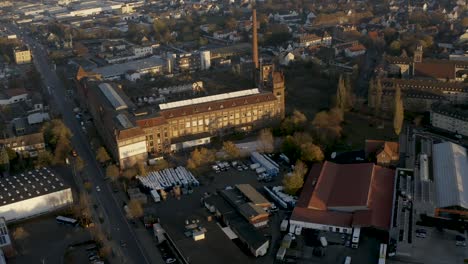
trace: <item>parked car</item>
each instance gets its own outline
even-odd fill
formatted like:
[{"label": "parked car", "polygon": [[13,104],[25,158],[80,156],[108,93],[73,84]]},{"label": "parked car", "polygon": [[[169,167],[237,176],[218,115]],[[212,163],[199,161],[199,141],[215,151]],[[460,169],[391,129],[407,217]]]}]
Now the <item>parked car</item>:
[{"label": "parked car", "polygon": [[427,231],[424,229],[416,229],[416,237],[422,238],[426,238],[427,234]]},{"label": "parked car", "polygon": [[466,238],[464,236],[460,235],[456,235],[456,246],[461,246],[465,247],[466,245]]}]

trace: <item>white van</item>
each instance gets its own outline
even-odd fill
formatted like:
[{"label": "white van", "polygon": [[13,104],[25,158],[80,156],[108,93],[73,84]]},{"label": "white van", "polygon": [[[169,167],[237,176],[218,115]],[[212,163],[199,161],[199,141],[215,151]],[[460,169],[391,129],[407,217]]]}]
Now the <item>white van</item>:
[{"label": "white van", "polygon": [[345,259],[344,264],[351,264],[351,257],[349,256],[348,255]]}]

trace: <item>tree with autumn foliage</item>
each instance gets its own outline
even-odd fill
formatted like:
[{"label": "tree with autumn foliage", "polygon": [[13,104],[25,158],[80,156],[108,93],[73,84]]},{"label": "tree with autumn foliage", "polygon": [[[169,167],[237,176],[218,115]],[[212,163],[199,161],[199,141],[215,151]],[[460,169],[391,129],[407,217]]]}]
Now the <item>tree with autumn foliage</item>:
[{"label": "tree with autumn foliage", "polygon": [[307,172],[308,169],[306,165],[302,162],[298,160],[295,165],[293,172],[287,175],[283,178],[283,185],[285,189],[285,192],[289,194],[294,195],[303,187],[304,183],[304,177]]}]

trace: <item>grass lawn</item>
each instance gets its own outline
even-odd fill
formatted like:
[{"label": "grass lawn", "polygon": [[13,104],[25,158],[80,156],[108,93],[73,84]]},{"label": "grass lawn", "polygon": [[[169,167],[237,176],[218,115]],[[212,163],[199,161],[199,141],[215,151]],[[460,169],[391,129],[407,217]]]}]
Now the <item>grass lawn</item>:
[{"label": "grass lawn", "polygon": [[343,125],[343,148],[354,149],[362,149],[364,145],[366,139],[373,139],[393,141],[397,141],[398,139],[394,132],[392,122],[388,120],[384,121],[384,127],[379,129],[376,125],[372,124],[371,119],[368,117],[360,114],[352,113],[347,113],[345,116],[345,121]]}]

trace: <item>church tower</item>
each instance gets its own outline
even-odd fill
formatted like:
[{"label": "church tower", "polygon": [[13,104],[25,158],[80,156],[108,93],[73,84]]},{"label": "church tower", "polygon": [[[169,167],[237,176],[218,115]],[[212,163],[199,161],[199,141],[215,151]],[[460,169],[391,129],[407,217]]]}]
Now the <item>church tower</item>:
[{"label": "church tower", "polygon": [[413,59],[415,63],[419,63],[422,62],[423,56],[423,49],[421,45],[418,45],[415,51],[414,52],[414,59]]},{"label": "church tower", "polygon": [[272,91],[277,100],[278,114],[282,120],[285,116],[285,83],[284,74],[281,72],[275,71],[277,72],[273,72],[272,79]]}]

